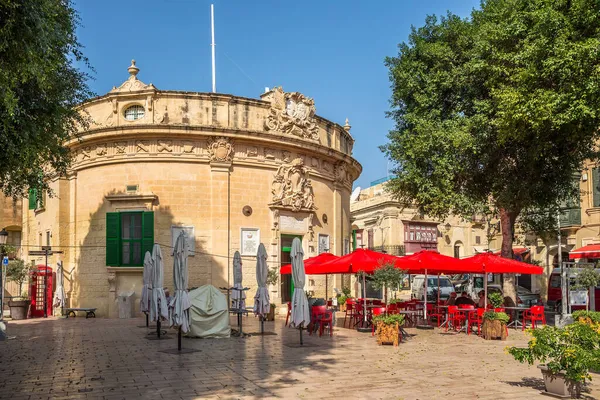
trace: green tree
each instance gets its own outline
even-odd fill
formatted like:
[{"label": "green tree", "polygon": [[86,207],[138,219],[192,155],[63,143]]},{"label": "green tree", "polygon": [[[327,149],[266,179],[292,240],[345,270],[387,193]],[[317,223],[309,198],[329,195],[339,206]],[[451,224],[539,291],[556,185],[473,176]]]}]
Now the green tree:
[{"label": "green tree", "polygon": [[577,275],[573,288],[579,290],[585,290],[587,297],[586,306],[586,310],[590,309],[589,308],[589,292],[590,288],[594,288],[600,284],[600,274],[596,268],[592,265],[585,265]]},{"label": "green tree", "polygon": [[372,276],[372,285],[375,289],[379,290],[384,289],[384,298],[385,304],[387,304],[388,294],[388,289],[392,288],[396,288],[400,286],[405,275],[405,272],[397,268],[392,264],[382,264],[375,270]]},{"label": "green tree", "polygon": [[[443,18],[428,17],[423,27],[412,30],[408,42],[399,44],[399,56],[386,59],[393,90],[389,115],[395,122],[395,129],[388,134],[389,142],[381,148],[395,164],[394,177],[388,188],[399,200],[415,204],[426,214],[442,218],[452,213],[466,217],[489,208],[500,217],[502,236],[501,256],[511,257],[515,222],[523,210],[547,210],[575,196],[572,177],[581,170],[585,159],[597,159],[595,145],[599,139],[600,111],[600,2],[593,0],[483,0],[479,10],[474,10],[468,19],[449,14]],[[515,299],[514,276],[506,275],[504,292]]]},{"label": "green tree", "polygon": [[22,260],[20,259],[10,260],[7,268],[6,273],[7,280],[15,282],[19,288],[19,296],[23,295],[22,294],[22,286],[28,279],[30,274],[36,267],[32,264],[27,264]]},{"label": "green tree", "polygon": [[88,75],[74,67],[77,62],[90,66],[82,53],[75,32],[79,22],[77,14],[70,0],[2,0],[0,4],[0,153],[2,157],[0,164],[0,188],[7,196],[24,197],[29,188],[48,190],[48,178],[54,175],[65,175],[70,162],[70,151],[64,144],[75,137],[78,124],[86,126],[87,119],[75,107],[91,95],[86,82]]}]

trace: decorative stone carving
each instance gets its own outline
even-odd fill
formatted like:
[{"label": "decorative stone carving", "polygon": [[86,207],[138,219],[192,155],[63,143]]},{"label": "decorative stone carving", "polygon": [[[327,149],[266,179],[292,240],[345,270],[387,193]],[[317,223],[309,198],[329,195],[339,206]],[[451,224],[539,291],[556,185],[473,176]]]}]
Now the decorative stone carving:
[{"label": "decorative stone carving", "polygon": [[285,93],[281,87],[273,88],[273,94],[270,112],[265,123],[266,130],[278,131],[303,138],[314,140],[319,140],[318,129],[314,118],[316,110],[314,104],[314,100],[296,92]]},{"label": "decorative stone carving", "polygon": [[319,159],[315,157],[312,157],[312,167],[314,168],[318,168],[319,166]]},{"label": "decorative stone carving", "polygon": [[182,144],[182,152],[188,154],[190,154],[194,152],[195,146],[193,142],[185,141]]},{"label": "decorative stone carving", "polygon": [[265,148],[264,151],[265,159],[274,160],[275,158],[275,152],[274,150],[269,148]]},{"label": "decorative stone carving", "polygon": [[115,154],[124,154],[126,153],[126,149],[127,143],[125,142],[118,142],[114,143]]},{"label": "decorative stone carving", "polygon": [[341,162],[337,164],[336,163],[334,173],[335,171],[335,178],[337,182],[344,184],[348,182],[349,180],[348,176],[348,172],[346,163],[342,162]]},{"label": "decorative stone carving", "polygon": [[271,244],[273,245],[277,245],[278,241],[278,237],[280,221],[280,213],[278,209],[274,209],[272,213],[273,219],[273,223],[271,231],[272,231],[271,240]]},{"label": "decorative stone carving", "polygon": [[208,146],[210,161],[227,162],[231,162],[233,158],[233,153],[234,151],[233,146],[229,139],[225,137],[220,137],[218,138],[213,138],[209,141]]},{"label": "decorative stone carving", "polygon": [[146,84],[136,78],[139,71],[139,69],[135,64],[135,60],[132,60],[132,65],[127,69],[130,75],[128,79],[122,84],[118,88],[114,87],[109,93],[114,93],[129,92],[149,90],[156,90],[153,84]]},{"label": "decorative stone carving", "polygon": [[154,121],[155,123],[160,124],[164,124],[168,123],[169,119],[168,116],[167,105],[165,105],[164,108],[164,112],[155,112]]},{"label": "decorative stone carving", "polygon": [[109,292],[116,292],[116,272],[114,271],[109,271],[108,274],[108,280],[109,288]]},{"label": "decorative stone carving", "polygon": [[92,158],[91,157],[91,151],[92,151],[90,146],[87,146],[80,149],[80,160],[78,161],[81,161]]},{"label": "decorative stone carving", "polygon": [[164,152],[172,152],[172,148],[173,144],[172,141],[168,140],[159,140],[157,145],[157,149],[159,153]]},{"label": "decorative stone carving", "polygon": [[153,99],[151,95],[148,95],[146,98],[146,107],[148,111],[152,111],[153,105]]},{"label": "decorative stone carving", "polygon": [[148,153],[149,151],[149,143],[146,141],[137,141],[135,146],[135,152],[138,153],[145,152],[143,153]]},{"label": "decorative stone carving", "polygon": [[105,119],[103,125],[108,127],[113,126],[114,122],[114,115],[116,115],[112,112],[111,111]]},{"label": "decorative stone carving", "polygon": [[287,163],[289,163],[291,160],[291,153],[288,151],[284,150],[283,152],[282,150],[282,160]]},{"label": "decorative stone carving", "polygon": [[98,156],[102,156],[106,155],[107,151],[107,145],[105,144],[100,144],[102,145],[98,145],[96,149],[96,153]]},{"label": "decorative stone carving", "polygon": [[324,170],[331,173],[333,170],[331,163],[327,162],[328,161],[323,161],[322,166],[323,170]]},{"label": "decorative stone carving", "polygon": [[258,155],[258,147],[256,146],[248,146],[247,151],[247,156],[250,157],[257,157]]},{"label": "decorative stone carving", "polygon": [[303,161],[298,158],[288,165],[281,165],[278,169],[272,181],[272,206],[280,206],[291,209],[292,211],[307,210],[312,210],[316,209],[314,202],[314,194],[311,182],[309,178],[309,170],[304,165]]}]

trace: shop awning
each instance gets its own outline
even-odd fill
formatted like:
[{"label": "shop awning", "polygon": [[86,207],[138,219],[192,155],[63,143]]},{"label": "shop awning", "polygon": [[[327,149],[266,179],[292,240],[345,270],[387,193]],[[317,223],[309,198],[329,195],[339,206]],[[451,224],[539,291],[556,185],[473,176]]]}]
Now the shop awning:
[{"label": "shop awning", "polygon": [[[516,255],[520,255],[528,252],[529,250],[528,248],[524,247],[513,247],[513,254]],[[495,255],[501,255],[501,250],[500,250],[493,253]]]},{"label": "shop awning", "polygon": [[592,258],[600,258],[600,244],[592,244],[576,249],[569,252],[569,259]]}]

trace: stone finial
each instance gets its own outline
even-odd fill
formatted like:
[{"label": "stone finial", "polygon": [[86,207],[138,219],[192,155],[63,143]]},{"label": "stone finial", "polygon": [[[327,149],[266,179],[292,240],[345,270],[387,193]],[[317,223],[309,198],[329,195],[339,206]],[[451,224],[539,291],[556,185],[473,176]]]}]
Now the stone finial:
[{"label": "stone finial", "polygon": [[128,68],[128,71],[131,76],[137,79],[136,77],[139,71],[139,69],[140,68],[136,67],[136,63],[135,60],[132,59],[131,64]]},{"label": "stone finial", "polygon": [[346,132],[350,132],[351,126],[349,123],[348,117],[347,119],[346,117],[345,124],[343,127]]}]

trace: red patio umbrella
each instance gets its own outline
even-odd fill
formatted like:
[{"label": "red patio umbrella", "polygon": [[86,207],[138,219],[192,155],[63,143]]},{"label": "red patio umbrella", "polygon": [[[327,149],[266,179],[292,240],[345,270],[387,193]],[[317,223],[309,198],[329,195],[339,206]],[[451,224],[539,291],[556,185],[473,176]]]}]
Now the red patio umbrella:
[{"label": "red patio umbrella", "polygon": [[485,306],[487,306],[487,273],[509,273],[532,274],[538,275],[543,273],[543,268],[541,267],[503,257],[489,253],[481,253],[472,257],[462,260],[462,262],[475,268],[481,268],[483,274],[485,274],[484,282],[485,300]]},{"label": "red patio umbrella", "polygon": [[353,252],[334,260],[328,262],[322,265],[322,268],[327,270],[338,271],[336,272],[325,272],[328,273],[357,273],[361,271],[367,273],[372,273],[380,266],[384,264],[392,264],[398,268],[402,268],[403,263],[401,258],[395,256],[366,249],[356,249]]},{"label": "red patio umbrella", "polygon": [[[313,257],[304,260],[305,269],[305,273],[313,275],[316,274],[325,274],[342,273],[346,273],[346,271],[340,271],[333,269],[323,267],[324,264],[330,261],[338,259],[339,257],[327,252],[325,252]],[[291,264],[286,264],[288,265],[283,265],[280,269],[280,274],[291,274]]]}]

